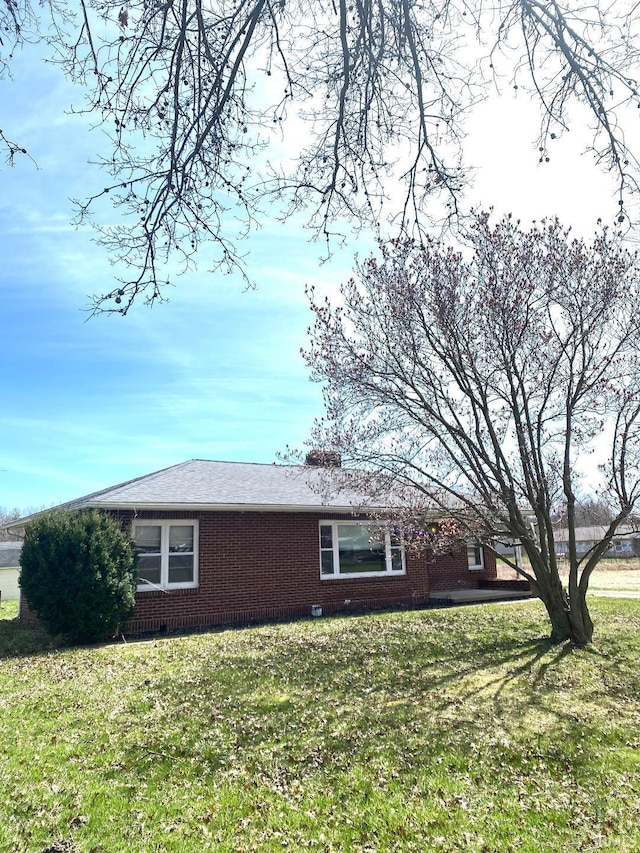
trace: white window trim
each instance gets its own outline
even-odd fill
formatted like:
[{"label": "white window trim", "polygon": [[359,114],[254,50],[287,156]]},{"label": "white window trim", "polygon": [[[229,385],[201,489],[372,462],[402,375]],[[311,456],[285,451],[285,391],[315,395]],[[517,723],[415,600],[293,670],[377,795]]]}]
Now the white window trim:
[{"label": "white window trim", "polygon": [[[468,569],[471,571],[481,571],[485,569],[484,562],[484,551],[483,546],[479,543],[470,541],[467,545],[467,555]],[[468,550],[470,547],[479,548],[480,562],[479,564],[470,564]]]},{"label": "white window trim", "polygon": [[[137,518],[132,524],[132,539],[134,539],[134,531],[136,526],[161,526],[161,561],[160,584],[154,584],[146,581],[138,584],[136,589],[140,592],[148,592],[160,590],[172,590],[194,588],[198,587],[199,541],[199,521],[194,519],[143,519]],[[189,582],[173,583],[168,583],[169,552],[168,548],[169,536],[169,527],[182,526],[193,527],[193,536],[194,542],[193,546],[194,566],[193,581]]]},{"label": "white window trim", "polygon": [[[392,556],[391,537],[389,531],[384,533],[385,545],[385,556],[386,570],[354,573],[339,573],[339,548],[338,527],[345,526],[358,526],[366,528],[371,525],[366,522],[330,519],[332,520],[320,520],[318,529],[319,541],[320,574],[321,580],[343,580],[382,577],[401,577],[406,575],[406,556],[404,544],[402,540],[398,550],[400,551],[402,563],[402,570],[392,570]],[[321,529],[329,525],[332,529],[333,574],[322,574],[322,553],[330,549],[322,549]]]}]

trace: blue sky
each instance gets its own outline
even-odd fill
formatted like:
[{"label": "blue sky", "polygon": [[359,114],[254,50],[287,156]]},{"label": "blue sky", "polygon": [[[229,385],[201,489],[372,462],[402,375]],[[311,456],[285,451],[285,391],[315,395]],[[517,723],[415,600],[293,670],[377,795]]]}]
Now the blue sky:
[{"label": "blue sky", "polygon": [[[245,244],[249,274],[259,283],[257,291],[245,291],[239,279],[201,270],[179,278],[168,302],[150,309],[138,306],[126,318],[103,316],[87,319],[88,294],[112,289],[114,271],[88,231],[73,228],[70,197],[84,197],[105,184],[98,170],[86,165],[101,145],[100,131],[64,110],[82,99],[81,89],[68,86],[57,70],[43,65],[28,46],[13,64],[13,80],[0,80],[1,127],[7,136],[26,145],[39,167],[25,158],[0,170],[0,336],[3,353],[0,393],[0,508],[49,506],[192,457],[271,463],[287,444],[301,448],[314,418],[322,414],[321,388],[309,382],[299,353],[311,318],[304,293],[305,283],[330,291],[349,275],[354,251],[363,247],[362,239],[343,249],[331,264],[319,265],[319,250],[297,226],[268,223]],[[580,136],[560,142],[552,163],[540,169],[532,142],[535,125],[524,101],[492,101],[471,122],[470,159],[481,165],[469,200],[529,219],[556,214],[579,232],[591,233],[599,216],[611,222],[617,209],[612,187],[587,157],[579,158]]]}]

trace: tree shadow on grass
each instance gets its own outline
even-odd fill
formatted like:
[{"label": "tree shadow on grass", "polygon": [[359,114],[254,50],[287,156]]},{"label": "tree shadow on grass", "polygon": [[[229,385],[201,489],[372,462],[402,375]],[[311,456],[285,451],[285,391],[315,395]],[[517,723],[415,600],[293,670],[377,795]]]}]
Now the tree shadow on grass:
[{"label": "tree shadow on grass", "polygon": [[[581,716],[584,689],[571,707],[555,701],[555,684],[546,682],[552,672],[562,670],[573,652],[569,646],[555,646],[546,639],[531,639],[515,646],[509,642],[473,659],[473,647],[466,659],[439,657],[410,688],[403,671],[404,661],[398,666],[396,682],[383,671],[378,681],[370,672],[341,672],[346,660],[315,649],[303,656],[300,648],[270,648],[263,638],[255,657],[248,648],[216,663],[205,659],[181,679],[163,674],[147,686],[145,702],[163,707],[162,726],[149,728],[138,742],[130,744],[123,763],[129,773],[150,772],[172,775],[183,761],[201,773],[238,774],[270,779],[284,774],[289,780],[328,772],[349,773],[353,764],[365,769],[384,752],[391,765],[417,771],[426,763],[444,762],[444,767],[463,774],[472,758],[470,750],[497,750],[509,767],[522,768],[539,756],[558,762],[559,771],[597,763],[600,721]],[[527,714],[534,709],[538,728],[528,729]],[[355,641],[354,655],[362,665],[364,660]],[[497,742],[503,733],[512,745],[502,746]],[[172,733],[184,732],[178,743]]]}]

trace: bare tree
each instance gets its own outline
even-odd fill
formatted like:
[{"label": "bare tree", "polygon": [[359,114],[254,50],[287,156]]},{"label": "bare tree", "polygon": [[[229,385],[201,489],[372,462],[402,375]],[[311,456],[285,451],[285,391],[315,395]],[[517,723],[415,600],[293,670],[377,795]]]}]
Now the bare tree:
[{"label": "bare tree", "polygon": [[[0,79],[8,73],[10,61],[12,57],[12,51],[17,42],[21,41],[23,29],[27,24],[31,16],[31,9],[27,2],[26,5],[17,3],[12,0],[5,0],[0,3]],[[12,166],[15,156],[25,150],[16,142],[6,136],[0,128],[0,148],[4,153],[5,159]]]},{"label": "bare tree", "polygon": [[[382,259],[371,258],[358,267],[358,276],[344,285],[339,306],[311,301],[316,320],[307,357],[315,379],[326,383],[327,420],[317,424],[311,444],[339,452],[351,469],[342,473],[363,489],[380,486],[380,472],[409,495],[407,529],[424,521],[426,511],[435,507],[469,536],[488,544],[505,534],[521,541],[531,567],[520,572],[535,584],[550,617],[553,641],[591,642],[593,627],[585,599],[590,577],[620,524],[630,518],[640,494],[640,267],[638,258],[621,248],[615,236],[603,229],[590,245],[572,239],[556,220],[523,231],[510,217],[492,227],[486,214],[477,216],[459,251],[429,239],[422,248],[407,241],[381,247]],[[600,541],[587,555],[578,556],[575,537],[579,492],[595,481],[612,514]],[[569,575],[566,589],[560,579],[554,547],[554,515],[562,504],[569,530]]]},{"label": "bare tree", "polygon": [[[44,16],[46,12],[54,16],[54,20],[70,22],[71,16],[65,5],[65,0],[50,0],[41,3],[36,9],[29,0],[0,0],[0,82],[6,77],[11,77],[11,61],[16,50],[29,44],[43,40],[46,27]],[[8,165],[13,166],[19,156],[26,156],[33,161],[32,157],[20,141],[14,139],[11,133],[0,128],[0,151]],[[0,111],[0,118],[3,128],[5,122],[11,118]]]},{"label": "bare tree", "polygon": [[0,541],[7,541],[22,538],[3,528],[5,525],[20,518],[23,513],[18,509],[8,510],[6,508],[0,507]]},{"label": "bare tree", "polygon": [[[305,210],[314,233],[328,242],[349,226],[383,229],[392,223],[393,233],[415,235],[427,227],[435,214],[455,215],[468,177],[463,160],[464,115],[470,106],[492,88],[510,85],[533,91],[541,108],[540,161],[548,159],[553,140],[569,127],[572,103],[585,104],[593,121],[593,149],[599,161],[617,176],[621,219],[625,218],[624,202],[636,187],[637,161],[627,144],[624,129],[638,100],[637,6],[616,0],[607,6],[514,0],[469,3],[452,0],[218,0],[205,4],[198,0],[80,0],[77,11],[63,0],[42,6],[51,17],[46,35],[68,77],[86,86],[88,111],[109,131],[113,152],[102,162],[111,178],[93,197],[78,201],[80,220],[96,215],[100,237],[130,272],[112,292],[95,295],[95,309],[125,312],[136,298],[161,299],[168,261],[177,256],[189,268],[203,239],[217,246],[217,259],[225,268],[244,270],[236,238],[256,223],[266,203],[276,203],[283,217]],[[21,40],[34,12],[27,0],[0,0],[0,20],[7,40]],[[122,211],[121,225],[109,226],[105,201]],[[231,221],[240,222],[240,233],[229,230]]]},{"label": "bare tree", "polygon": [[[608,526],[615,515],[615,507],[613,510],[605,501],[600,498],[588,497],[576,497],[574,516],[576,527]],[[561,504],[554,519],[554,521],[557,527],[563,527],[566,516],[566,508]]]}]

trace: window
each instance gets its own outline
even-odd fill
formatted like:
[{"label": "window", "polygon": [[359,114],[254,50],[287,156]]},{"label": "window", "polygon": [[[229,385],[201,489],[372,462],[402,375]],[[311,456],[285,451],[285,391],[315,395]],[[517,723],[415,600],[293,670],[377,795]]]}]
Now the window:
[{"label": "window", "polygon": [[404,549],[399,535],[391,530],[384,533],[377,531],[373,533],[366,524],[355,522],[344,522],[322,521],[320,525],[320,552],[321,562],[320,569],[322,578],[341,577],[357,578],[390,574],[402,574],[406,573]]},{"label": "window", "polygon": [[138,590],[191,588],[198,586],[197,571],[198,525],[197,521],[165,521],[146,520],[133,523],[133,542],[138,555]]},{"label": "window", "polygon": [[482,546],[478,543],[467,543],[467,557],[469,570],[480,570],[484,569],[484,556]]}]

